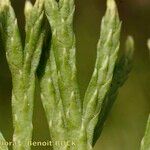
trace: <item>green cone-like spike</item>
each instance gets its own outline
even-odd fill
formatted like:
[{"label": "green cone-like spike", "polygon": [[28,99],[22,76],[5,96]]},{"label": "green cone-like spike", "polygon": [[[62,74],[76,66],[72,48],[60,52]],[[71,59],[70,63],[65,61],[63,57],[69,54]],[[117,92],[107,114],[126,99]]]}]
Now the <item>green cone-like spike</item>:
[{"label": "green cone-like spike", "polygon": [[[41,85],[41,96],[44,108],[45,108],[50,130],[52,140],[74,140],[78,142],[76,138],[78,137],[74,138],[75,135],[79,135],[79,129],[81,122],[81,102],[77,83],[76,74],[75,46],[75,38],[72,25],[73,24],[74,4],[74,0],[63,0],[58,2],[54,0],[45,0],[45,8],[47,17],[51,27],[52,35],[50,55],[46,63],[46,66],[44,74],[40,81]],[[58,148],[54,147],[54,149],[66,149],[66,146],[62,147],[62,146]],[[80,145],[84,142],[81,140]]]},{"label": "green cone-like spike", "polygon": [[12,76],[13,89],[12,92],[12,103],[13,123],[14,127],[13,142],[17,143],[13,145],[13,150],[31,150],[30,145],[27,143],[32,140],[32,126],[33,104],[34,100],[35,82],[35,77],[36,71],[40,58],[43,42],[44,35],[43,22],[43,0],[37,0],[33,7],[30,2],[26,2],[25,10],[26,22],[26,35],[25,44],[22,44],[22,42],[18,27],[17,20],[13,9],[9,1],[4,1],[0,0],[0,5],[2,1],[2,5],[0,7],[0,12],[1,32],[4,48],[6,52],[7,59]]},{"label": "green cone-like spike", "polygon": [[83,104],[83,123],[86,129],[88,141],[88,145],[92,145],[93,136],[95,127],[97,123],[99,114],[102,108],[102,105],[106,95],[110,87],[112,81],[114,69],[115,66],[119,48],[120,41],[119,43],[120,34],[121,22],[120,22],[115,2],[112,0],[108,0],[107,3],[107,10],[105,15],[102,20],[101,30],[101,34],[100,39],[98,43],[97,50],[97,58],[95,67],[93,75],[86,92]]}]

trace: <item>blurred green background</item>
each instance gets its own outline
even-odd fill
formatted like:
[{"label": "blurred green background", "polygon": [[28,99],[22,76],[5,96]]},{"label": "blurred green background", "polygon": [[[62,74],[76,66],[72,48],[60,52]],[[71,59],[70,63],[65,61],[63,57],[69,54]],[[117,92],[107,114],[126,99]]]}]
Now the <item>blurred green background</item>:
[{"label": "blurred green background", "polygon": [[[134,64],[133,69],[126,83],[121,89],[118,97],[103,130],[101,137],[95,146],[94,150],[138,150],[140,146],[140,142],[143,136],[145,128],[147,118],[150,111],[150,58],[146,43],[148,38],[150,37],[150,0],[118,0],[117,2],[120,18],[123,22],[121,38],[121,52],[124,48],[124,42],[128,34],[133,35],[135,40],[135,47],[136,47],[134,59]],[[90,79],[94,66],[96,55],[96,45],[99,38],[100,27],[101,19],[104,14],[106,7],[106,0],[76,0],[76,10],[74,22],[74,30],[76,34],[77,48],[77,57],[78,77],[81,91],[82,95],[83,95],[86,88]],[[0,49],[0,120],[0,129],[5,136],[6,140],[10,141],[13,133],[13,129],[11,113],[11,88],[12,88],[10,72],[9,71],[4,52]],[[37,97],[35,101],[34,118],[34,140],[38,140],[43,141],[49,138],[48,128],[44,114],[41,102],[38,98],[39,96],[37,91]],[[21,32],[24,38],[24,16],[23,14],[24,0],[11,0],[16,13],[18,19]],[[39,150],[49,149],[45,147],[35,147],[32,149]]]}]

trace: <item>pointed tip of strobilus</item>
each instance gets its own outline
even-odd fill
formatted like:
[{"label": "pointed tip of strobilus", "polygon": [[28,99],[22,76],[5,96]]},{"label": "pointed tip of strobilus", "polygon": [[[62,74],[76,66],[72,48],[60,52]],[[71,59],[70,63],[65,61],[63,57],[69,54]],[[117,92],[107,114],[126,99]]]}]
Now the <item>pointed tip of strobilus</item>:
[{"label": "pointed tip of strobilus", "polygon": [[110,18],[114,18],[115,17],[119,18],[119,16],[116,2],[114,1],[116,0],[107,0],[107,12],[109,12],[109,14]]},{"label": "pointed tip of strobilus", "polygon": [[2,4],[0,6],[5,5],[7,5],[11,2],[8,0],[0,0],[0,4]]},{"label": "pointed tip of strobilus", "polygon": [[30,0],[26,0],[25,5],[24,13],[26,17],[30,15],[31,14],[33,9],[35,10],[33,11],[37,11],[37,15],[42,13],[43,12],[44,4],[44,0],[36,0],[34,5],[32,4]]},{"label": "pointed tip of strobilus", "polygon": [[128,59],[132,59],[133,57],[134,52],[135,48],[134,47],[134,40],[132,36],[128,36],[126,42],[126,49],[125,54]]},{"label": "pointed tip of strobilus", "polygon": [[148,39],[147,44],[148,49],[150,50],[150,39]]},{"label": "pointed tip of strobilus", "polygon": [[10,5],[10,1],[8,0],[0,0],[0,11],[2,11]]},{"label": "pointed tip of strobilus", "polygon": [[36,6],[40,8],[44,6],[44,0],[36,0],[35,5]]},{"label": "pointed tip of strobilus", "polygon": [[107,8],[109,8],[111,10],[115,10],[117,8],[115,0],[107,0]]},{"label": "pointed tip of strobilus", "polygon": [[32,3],[28,0],[26,0],[25,5],[25,10],[24,11],[25,15],[30,14],[31,11],[33,7]]}]

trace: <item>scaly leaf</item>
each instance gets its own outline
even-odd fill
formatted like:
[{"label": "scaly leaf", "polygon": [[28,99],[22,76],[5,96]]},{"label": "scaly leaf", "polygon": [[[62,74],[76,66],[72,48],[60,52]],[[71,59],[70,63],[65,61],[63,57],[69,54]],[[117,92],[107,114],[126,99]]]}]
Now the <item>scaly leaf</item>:
[{"label": "scaly leaf", "polygon": [[102,108],[102,106],[103,102],[108,90],[109,90],[113,76],[113,73],[116,62],[117,57],[120,43],[119,41],[120,37],[120,33],[121,23],[119,19],[119,18],[116,5],[114,1],[115,0],[108,0],[107,3],[107,8],[106,13],[102,20],[101,29],[101,33],[97,48],[97,57],[93,75],[86,92],[83,104],[83,122],[82,122],[86,128],[87,136],[88,140],[88,144],[92,146],[94,130],[97,123],[99,114]]}]

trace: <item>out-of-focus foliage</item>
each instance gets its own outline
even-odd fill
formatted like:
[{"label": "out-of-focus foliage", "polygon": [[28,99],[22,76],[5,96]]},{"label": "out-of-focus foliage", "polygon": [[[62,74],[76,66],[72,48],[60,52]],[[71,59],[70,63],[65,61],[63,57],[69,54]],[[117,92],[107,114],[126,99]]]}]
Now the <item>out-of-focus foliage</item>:
[{"label": "out-of-focus foliage", "polygon": [[150,115],[147,122],[146,132],[145,130],[145,135],[142,140],[141,145],[141,150],[150,150]]}]

